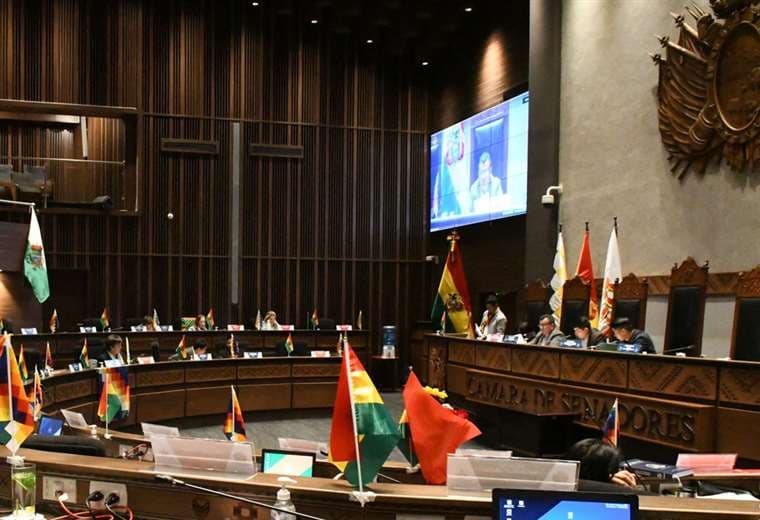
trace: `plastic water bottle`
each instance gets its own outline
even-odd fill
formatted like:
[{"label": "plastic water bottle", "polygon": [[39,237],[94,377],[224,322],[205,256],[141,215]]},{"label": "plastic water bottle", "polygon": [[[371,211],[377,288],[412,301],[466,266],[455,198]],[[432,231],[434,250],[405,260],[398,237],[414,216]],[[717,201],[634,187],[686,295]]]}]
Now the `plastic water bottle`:
[{"label": "plastic water bottle", "polygon": [[[277,500],[273,506],[288,511],[295,512],[296,508],[291,500],[291,492],[286,488],[287,483],[295,483],[295,481],[287,477],[281,477],[277,480],[282,483],[282,487],[278,491],[276,496]],[[283,512],[272,510],[270,514],[271,520],[296,520],[296,516]]]}]

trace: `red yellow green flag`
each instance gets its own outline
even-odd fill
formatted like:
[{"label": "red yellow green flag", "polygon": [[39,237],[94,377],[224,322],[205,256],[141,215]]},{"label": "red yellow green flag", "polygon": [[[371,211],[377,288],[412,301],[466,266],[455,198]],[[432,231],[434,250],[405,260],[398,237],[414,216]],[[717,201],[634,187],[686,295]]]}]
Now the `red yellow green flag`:
[{"label": "red yellow green flag", "polygon": [[55,308],[54,310],[49,321],[49,328],[51,333],[56,333],[59,326],[59,321],[57,311]]},{"label": "red yellow green flag", "polygon": [[115,420],[122,420],[129,414],[130,402],[129,371],[127,367],[114,367],[103,369],[101,381],[101,394],[97,414],[101,421],[109,423]]},{"label": "red yellow green flag", "polygon": [[101,329],[106,330],[110,328],[110,324],[108,308],[104,307],[100,317]]},{"label": "red yellow green flag", "polygon": [[593,267],[591,256],[591,252],[588,227],[587,225],[584,235],[575,276],[578,276],[586,283],[590,285],[590,296],[588,314],[588,318],[593,327],[597,327],[599,319],[599,299],[597,295],[596,286],[594,278]]},{"label": "red yellow green flag", "polygon": [[186,338],[184,334],[175,351],[179,358],[183,360],[188,359],[188,352],[186,346]]},{"label": "red yellow green flag", "polygon": [[34,429],[34,417],[32,408],[24,387],[15,355],[11,346],[10,337],[6,335],[0,338],[0,443],[8,447],[13,455]]},{"label": "red yellow green flag", "polygon": [[372,481],[398,442],[399,436],[396,425],[390,416],[380,396],[365,369],[347,341],[344,346],[343,360],[333,412],[330,439],[330,461],[344,472],[346,480],[361,490],[363,486]]},{"label": "red yellow green flag", "polygon": [[23,381],[26,382],[29,378],[29,376],[24,354],[24,349],[23,344],[20,347],[18,359],[19,370]]},{"label": "red yellow green flag", "polygon": [[81,366],[85,369],[90,367],[89,362],[88,350],[87,339],[85,338],[83,342],[83,346],[81,350],[79,359]]},{"label": "red yellow green flag", "polygon": [[294,348],[294,346],[291,334],[289,333],[287,338],[285,342],[285,348],[288,354],[289,357],[292,352],[293,352]]},{"label": "red yellow green flag", "polygon": [[49,340],[46,344],[45,364],[45,368],[50,370],[54,369],[54,364],[51,352]]},{"label": "red yellow green flag", "polygon": [[[437,326],[445,321],[448,325],[446,329],[459,333],[472,333],[471,312],[471,302],[458,242],[459,237],[456,231],[447,237],[450,243],[450,248],[443,271],[431,314],[431,321]],[[445,312],[446,317],[442,318]]]},{"label": "red yellow green flag", "polygon": [[205,315],[206,327],[209,330],[213,330],[216,326],[213,308],[210,308],[206,316]]}]

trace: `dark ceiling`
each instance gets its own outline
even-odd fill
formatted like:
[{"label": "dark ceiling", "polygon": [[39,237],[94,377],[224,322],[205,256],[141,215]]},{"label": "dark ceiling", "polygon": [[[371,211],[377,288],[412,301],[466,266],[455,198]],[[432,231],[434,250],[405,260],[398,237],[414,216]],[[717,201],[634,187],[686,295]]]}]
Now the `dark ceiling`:
[{"label": "dark ceiling", "polygon": [[343,35],[355,41],[357,45],[373,46],[387,54],[418,62],[427,61],[434,67],[439,58],[456,56],[472,40],[476,40],[495,28],[506,24],[510,18],[520,17],[528,24],[528,0],[390,0],[380,1],[358,0],[260,0],[257,7],[251,0],[244,0],[249,9],[259,9],[275,15],[291,17],[298,23],[313,25],[321,30]]}]

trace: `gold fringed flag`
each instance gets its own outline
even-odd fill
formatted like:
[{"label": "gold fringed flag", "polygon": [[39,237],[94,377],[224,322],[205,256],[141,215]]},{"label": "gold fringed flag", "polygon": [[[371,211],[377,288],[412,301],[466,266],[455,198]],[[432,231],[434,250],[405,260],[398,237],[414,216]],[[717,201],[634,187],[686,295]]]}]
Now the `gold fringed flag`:
[{"label": "gold fringed flag", "polygon": [[586,283],[590,285],[590,296],[588,312],[588,318],[591,323],[592,327],[597,327],[599,318],[599,304],[594,277],[589,234],[588,223],[586,223],[586,228],[584,234],[581,250],[576,271],[576,276],[578,276]]},{"label": "gold fringed flag", "polygon": [[316,330],[319,326],[319,319],[317,309],[315,306],[311,315],[310,320],[310,326],[312,330]]},{"label": "gold fringed flag", "polygon": [[34,427],[34,417],[31,405],[24,388],[16,358],[11,347],[10,337],[6,335],[0,339],[0,443],[4,445],[15,455],[20,446],[33,431]]},{"label": "gold fringed flag", "polygon": [[23,344],[20,345],[18,360],[19,369],[22,379],[25,383],[29,378],[28,370],[25,359],[24,350]]},{"label": "gold fringed flag", "polygon": [[236,442],[245,442],[247,439],[243,415],[233,386],[231,388],[231,397],[224,425],[224,433],[228,440]]},{"label": "gold fringed flag", "polygon": [[158,314],[157,315],[157,311],[154,307],[152,317],[152,328],[156,331],[160,330],[160,324]]},{"label": "gold fringed flag", "polygon": [[442,314],[446,312],[446,322],[455,333],[472,333],[471,312],[471,302],[458,241],[460,237],[455,230],[447,237],[450,247],[439,285],[438,290],[431,314],[431,321],[438,326],[442,321]]},{"label": "gold fringed flag", "polygon": [[49,328],[51,333],[56,333],[59,327],[59,321],[57,311],[57,309],[54,309],[49,321]]},{"label": "gold fringed flag", "polygon": [[79,361],[83,369],[90,368],[87,339],[85,337],[83,344],[80,354]]},{"label": "gold fringed flag", "polygon": [[347,341],[344,346],[343,360],[340,373],[332,418],[329,453],[331,462],[343,472],[347,481],[361,489],[373,480],[397,443],[399,436],[396,425],[390,416],[380,396],[365,369]]},{"label": "gold fringed flag", "polygon": [[42,408],[44,404],[43,393],[41,382],[41,377],[39,372],[36,368],[35,370],[33,388],[33,398],[32,405],[33,415],[35,422],[39,420],[42,414]]},{"label": "gold fringed flag", "polygon": [[[567,280],[567,276],[566,259],[564,243],[562,232],[562,227],[560,224],[558,235],[554,260],[553,265],[554,273],[550,283],[553,293],[550,299],[550,307],[555,318],[559,322],[561,318],[561,314],[563,290],[564,285]],[[535,324],[530,324],[530,326],[535,326]]]},{"label": "gold fringed flag", "polygon": [[175,351],[179,359],[185,360],[188,359],[188,353],[186,345],[186,337],[187,336],[183,335]]},{"label": "gold fringed flag", "polygon": [[230,358],[236,358],[236,351],[234,334],[230,334],[230,336],[228,339],[227,344],[229,351]]},{"label": "gold fringed flag", "polygon": [[602,289],[602,295],[600,311],[599,329],[604,333],[609,336],[611,335],[611,324],[615,297],[614,293],[615,283],[622,278],[622,269],[617,236],[617,219],[612,229],[608,245]]},{"label": "gold fringed flag", "polygon": [[291,334],[289,333],[284,345],[287,352],[288,356],[290,356],[294,349],[294,346]]},{"label": "gold fringed flag", "polygon": [[357,330],[362,330],[363,328],[363,315],[362,310],[359,310],[359,312],[356,321],[356,326]]},{"label": "gold fringed flag", "polygon": [[260,310],[257,310],[257,312],[254,323],[254,326],[256,330],[261,330],[262,328],[262,320]]},{"label": "gold fringed flag", "polygon": [[40,303],[44,303],[49,297],[50,293],[45,254],[40,228],[34,208],[30,206],[31,214],[31,218],[24,260],[24,273],[31,286],[36,297]]}]

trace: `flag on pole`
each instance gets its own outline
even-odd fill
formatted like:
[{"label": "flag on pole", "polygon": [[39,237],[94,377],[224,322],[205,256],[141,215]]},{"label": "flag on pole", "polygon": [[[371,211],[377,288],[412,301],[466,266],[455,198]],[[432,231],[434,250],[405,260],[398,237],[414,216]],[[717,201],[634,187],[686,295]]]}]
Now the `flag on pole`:
[{"label": "flag on pole", "polygon": [[419,464],[419,460],[414,450],[411,431],[409,426],[408,413],[406,409],[404,409],[400,418],[398,428],[399,435],[400,437],[397,446],[409,463],[412,468],[418,464]]},{"label": "flag on pole", "polygon": [[55,308],[54,310],[49,321],[49,328],[51,333],[56,333],[59,327],[59,321],[57,311]]},{"label": "flag on pole", "polygon": [[40,229],[35,210],[31,206],[31,218],[26,249],[24,257],[24,273],[32,288],[35,295],[40,303],[44,302],[48,299],[50,294],[45,255]]},{"label": "flag on pole", "polygon": [[445,484],[447,477],[447,455],[453,453],[464,442],[480,435],[481,431],[470,421],[457,415],[451,410],[443,406],[423,388],[415,374],[411,372],[404,389],[403,395],[413,447],[425,479],[429,484]]},{"label": "flag on pole", "polygon": [[317,309],[315,306],[311,315],[310,319],[310,323],[311,329],[316,330],[319,326],[319,319]]},{"label": "flag on pole", "polygon": [[230,335],[227,342],[230,358],[234,358],[238,356],[236,356],[235,341],[234,334],[230,334]]},{"label": "flag on pole", "polygon": [[564,283],[567,281],[567,274],[565,250],[562,232],[562,226],[560,225],[553,265],[554,273],[550,283],[553,293],[550,299],[550,307],[555,318],[559,322],[561,318],[562,299]]},{"label": "flag on pole", "polygon": [[35,368],[34,380],[33,387],[33,396],[32,407],[33,415],[35,422],[39,420],[42,414],[42,408],[44,404],[43,392],[41,382],[41,377],[39,371]]},{"label": "flag on pole", "polygon": [[24,354],[24,348],[22,343],[20,346],[18,359],[19,371],[22,378],[22,381],[26,382],[29,378],[29,376]]},{"label": "flag on pole", "polygon": [[224,433],[228,440],[236,442],[245,442],[247,439],[244,418],[236,394],[234,387],[231,387],[231,397],[224,425]]},{"label": "flag on pole", "polygon": [[102,330],[106,330],[110,328],[110,324],[108,308],[104,307],[100,317],[100,321]]},{"label": "flag on pole", "polygon": [[441,319],[441,324],[440,322],[441,329],[440,329],[445,335],[446,329],[446,314],[445,310],[442,314]]},{"label": "flag on pole", "polygon": [[0,443],[6,446],[14,455],[25,440],[34,431],[34,417],[32,408],[24,387],[9,336],[5,335],[0,341]]},{"label": "flag on pole", "polygon": [[51,352],[50,345],[49,341],[46,342],[45,365],[45,369],[53,370],[54,368],[54,364]]},{"label": "flag on pole", "polygon": [[85,337],[79,358],[79,361],[83,368],[89,368],[90,366],[89,360],[88,351],[87,339]]},{"label": "flag on pole", "polygon": [[612,312],[615,298],[614,291],[616,281],[622,279],[622,269],[617,236],[617,223],[615,219],[615,223],[611,232],[607,251],[600,309],[600,313],[599,328],[604,334],[609,335],[611,331]]},{"label": "flag on pole", "polygon": [[126,347],[126,361],[127,365],[131,364],[131,358],[129,336],[125,337]]},{"label": "flag on pole", "polygon": [[618,446],[619,438],[619,427],[618,404],[618,399],[616,398],[608,413],[608,415],[602,429],[603,437],[603,442],[616,447]]},{"label": "flag on pole", "polygon": [[254,322],[254,326],[256,330],[261,330],[262,328],[262,320],[261,316],[260,309],[257,312],[256,317]]},{"label": "flag on pole", "polygon": [[101,391],[99,404],[97,414],[100,420],[107,423],[124,419],[128,416],[130,408],[130,397],[129,374],[127,367],[113,367],[103,369],[101,376]]},{"label": "flag on pole", "polygon": [[431,321],[436,324],[442,323],[442,313],[446,313],[446,318],[453,331],[459,333],[465,332],[472,333],[470,297],[459,247],[458,243],[459,235],[455,230],[447,238],[450,244],[450,249],[448,253],[431,314]]},{"label": "flag on pole", "polygon": [[210,308],[208,312],[205,317],[206,324],[206,328],[209,330],[213,330],[216,326],[216,325],[213,308]]},{"label": "flag on pole", "polygon": [[343,345],[346,340],[343,332],[338,337],[338,341],[336,347],[336,352],[338,355],[342,355],[342,353]]},{"label": "flag on pole", "polygon": [[344,346],[343,358],[332,418],[329,453],[331,462],[344,472],[346,480],[363,491],[363,487],[372,481],[398,442],[399,436],[396,424],[391,418],[380,396],[365,369],[347,341]]},{"label": "flag on pole", "polygon": [[590,285],[590,296],[588,314],[588,318],[591,323],[592,327],[598,327],[599,315],[599,301],[596,289],[596,284],[594,278],[588,224],[587,222],[575,276],[579,276],[585,282]]},{"label": "flag on pole", "polygon": [[152,317],[152,326],[155,331],[161,330],[160,329],[160,324],[157,312],[157,311],[154,307]]},{"label": "flag on pole", "polygon": [[291,334],[289,333],[284,345],[287,352],[288,356],[290,356],[294,349],[294,345],[293,343]]},{"label": "flag on pole", "polygon": [[359,310],[359,312],[356,321],[356,326],[357,330],[362,330],[363,328],[363,315],[362,310]]},{"label": "flag on pole", "polygon": [[186,337],[187,336],[183,335],[175,351],[179,358],[180,359],[184,360],[188,359],[188,353],[186,345]]}]

